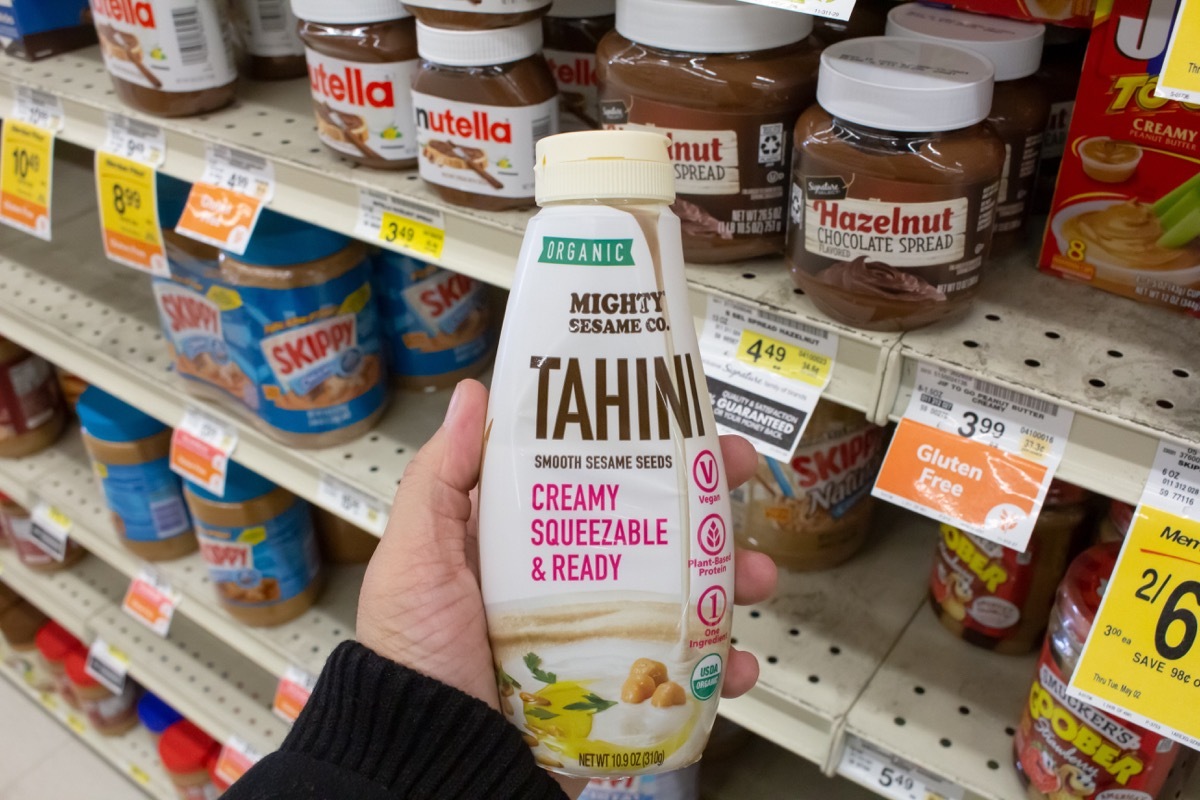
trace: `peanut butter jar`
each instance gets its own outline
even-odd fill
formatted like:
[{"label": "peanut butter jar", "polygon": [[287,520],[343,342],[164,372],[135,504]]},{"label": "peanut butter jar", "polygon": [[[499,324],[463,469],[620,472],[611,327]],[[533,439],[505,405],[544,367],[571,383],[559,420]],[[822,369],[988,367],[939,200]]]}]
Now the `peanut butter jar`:
[{"label": "peanut butter jar", "polygon": [[121,694],[115,694],[86,672],[87,650],[81,649],[68,654],[65,660],[65,669],[81,708],[96,732],[103,736],[120,736],[138,725],[136,706],[140,688],[133,680],[126,678]]},{"label": "peanut butter jar", "polygon": [[216,788],[210,780],[208,767],[220,752],[220,745],[190,721],[184,720],[172,725],[165,730],[158,742],[158,755],[173,785],[180,800],[208,800],[217,796]]},{"label": "peanut butter jar", "polygon": [[0,634],[9,649],[5,657],[5,664],[23,679],[28,686],[41,691],[52,691],[55,686],[54,678],[44,669],[37,650],[36,639],[37,633],[50,619],[27,600],[20,599],[0,613]]},{"label": "peanut butter jar", "polygon": [[996,221],[991,253],[998,256],[1022,242],[1032,205],[1044,134],[1049,120],[1050,102],[1042,81],[1036,75],[1041,63],[1045,25],[991,17],[967,12],[908,3],[892,9],[888,15],[887,35],[941,42],[969,49],[990,60],[995,69],[994,95],[988,119],[1005,145],[1005,162],[997,198]]},{"label": "peanut butter jar", "polygon": [[599,86],[596,58],[597,49],[601,39],[615,27],[615,0],[555,0],[543,22],[544,42],[544,53],[559,89],[560,127],[563,132],[599,128]]},{"label": "peanut butter jar", "polygon": [[405,0],[404,5],[423,24],[439,28],[457,30],[486,30],[511,27],[539,19],[549,11],[552,0]]},{"label": "peanut butter jar", "polygon": [[887,37],[867,37],[834,44],[822,53],[816,104],[802,114],[794,129],[795,154],[786,255],[794,280],[823,312],[840,322],[861,328],[894,331],[916,328],[965,311],[977,293],[991,242],[997,194],[1005,156],[1004,144],[986,121],[991,106],[993,65],[971,51],[937,43]]},{"label": "peanut butter jar", "polygon": [[534,205],[534,146],[539,139],[559,132],[557,85],[542,52],[541,21],[533,20],[514,27],[492,30],[444,30],[417,22],[418,46],[422,61],[412,89],[419,143],[419,174],[442,199],[450,203],[491,211],[525,208]]},{"label": "peanut butter jar", "polygon": [[24,508],[5,496],[0,496],[0,514],[4,519],[4,525],[19,559],[25,567],[36,572],[54,572],[68,568],[76,563],[86,555],[86,551],[72,539],[68,539],[63,559],[59,560],[42,546],[34,533],[30,513]]},{"label": "peanut butter jar", "polygon": [[368,563],[380,541],[379,537],[361,529],[348,521],[322,508],[313,506],[312,510],[315,530],[323,559],[329,564],[351,564]]},{"label": "peanut butter jar", "polygon": [[375,169],[407,169],[416,165],[417,149],[410,89],[418,67],[415,21],[396,0],[292,0],[292,9],[300,21],[299,34],[304,43],[319,139],[331,150],[352,161]]},{"label": "peanut butter jar", "polygon": [[18,458],[38,452],[50,446],[59,436],[66,422],[66,411],[53,367],[43,359],[7,339],[0,337],[0,458]]},{"label": "peanut butter jar", "polygon": [[245,68],[249,77],[258,80],[283,80],[302,77],[307,74],[304,46],[298,35],[298,24],[287,0],[233,0],[232,8],[245,54]]},{"label": "peanut butter jar", "polygon": [[135,3],[124,0],[90,0],[103,59],[118,97],[130,107],[148,114],[166,117],[192,116],[218,109],[233,102],[237,76],[232,41],[225,18],[223,4],[215,0],[141,0]]},{"label": "peanut butter jar", "polygon": [[814,100],[819,49],[808,37],[813,29],[811,16],[732,0],[617,0],[616,30],[605,37],[597,51],[602,123],[608,129],[653,129],[669,136],[678,196],[672,208],[681,219],[685,260],[703,263],[727,262],[777,253],[784,247],[790,154],[786,136],[800,114]]}]

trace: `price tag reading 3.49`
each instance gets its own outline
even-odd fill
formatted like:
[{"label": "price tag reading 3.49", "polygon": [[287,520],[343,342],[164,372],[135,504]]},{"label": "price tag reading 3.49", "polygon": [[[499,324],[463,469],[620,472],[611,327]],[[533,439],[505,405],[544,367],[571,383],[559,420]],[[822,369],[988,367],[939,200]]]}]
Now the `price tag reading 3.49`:
[{"label": "price tag reading 3.49", "polygon": [[443,214],[438,210],[383,193],[364,189],[359,192],[359,213],[355,234],[365,239],[374,239],[385,247],[428,259],[440,259],[445,245],[445,224]]},{"label": "price tag reading 3.49", "polygon": [[1092,629],[1069,686],[1071,694],[1101,709],[1195,749],[1200,749],[1200,596],[1200,449],[1162,443]]},{"label": "price tag reading 3.49", "polygon": [[887,452],[873,495],[1012,549],[1025,552],[1048,488],[1064,451],[1074,413],[1053,403],[939,367],[919,363],[912,397]]}]

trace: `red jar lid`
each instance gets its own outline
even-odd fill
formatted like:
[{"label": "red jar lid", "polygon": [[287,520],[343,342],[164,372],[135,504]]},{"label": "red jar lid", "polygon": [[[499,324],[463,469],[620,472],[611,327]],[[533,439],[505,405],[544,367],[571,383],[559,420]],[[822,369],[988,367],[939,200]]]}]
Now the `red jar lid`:
[{"label": "red jar lid", "polygon": [[64,663],[66,673],[71,683],[80,688],[91,688],[99,685],[98,681],[86,672],[87,651],[81,648],[70,652],[65,656]]},{"label": "red jar lid", "polygon": [[35,643],[38,650],[47,661],[54,663],[62,663],[71,652],[85,649],[81,641],[55,621],[50,621],[41,627],[36,634]]},{"label": "red jar lid", "polygon": [[171,773],[184,774],[207,771],[211,759],[214,751],[219,751],[219,744],[191,722],[185,720],[171,725],[162,735],[158,744],[159,754],[165,768]]}]

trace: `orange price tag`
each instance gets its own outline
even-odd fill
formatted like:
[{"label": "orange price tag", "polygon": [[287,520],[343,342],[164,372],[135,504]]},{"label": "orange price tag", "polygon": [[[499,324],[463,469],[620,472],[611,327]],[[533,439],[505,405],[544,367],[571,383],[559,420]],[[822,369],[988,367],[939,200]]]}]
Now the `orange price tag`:
[{"label": "orange price tag", "polygon": [[208,145],[206,161],[206,168],[201,180],[193,185],[184,210],[175,230],[185,236],[240,255],[244,252],[262,209],[273,197],[275,184],[273,164],[265,158],[223,146]]},{"label": "orange price tag", "polygon": [[162,576],[148,567],[144,567],[130,584],[122,603],[122,610],[158,635],[166,638],[176,608],[180,599],[179,595]]},{"label": "orange price tag", "polygon": [[275,695],[272,710],[277,716],[290,723],[295,721],[306,704],[316,684],[316,678],[298,667],[290,666],[280,680]]},{"label": "orange price tag", "polygon": [[215,773],[227,783],[232,784],[242,777],[250,768],[262,758],[261,754],[248,743],[236,736],[231,736],[222,748],[214,769]]},{"label": "orange price tag", "polygon": [[219,496],[223,495],[229,459],[236,446],[238,437],[236,428],[227,424],[196,409],[187,409],[183,419],[173,432],[170,449],[169,465],[172,470],[186,479]]}]

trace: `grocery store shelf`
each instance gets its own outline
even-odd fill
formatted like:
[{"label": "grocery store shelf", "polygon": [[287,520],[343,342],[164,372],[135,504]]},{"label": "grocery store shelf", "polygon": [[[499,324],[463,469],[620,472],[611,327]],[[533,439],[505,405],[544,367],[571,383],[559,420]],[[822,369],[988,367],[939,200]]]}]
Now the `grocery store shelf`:
[{"label": "grocery store shelf", "polygon": [[816,765],[766,741],[756,739],[728,755],[718,758],[705,758],[701,763],[700,800],[745,800],[749,798],[801,800],[872,800],[876,795],[848,781],[824,776]]},{"label": "grocery store shelf", "polygon": [[11,548],[0,548],[0,580],[31,602],[81,640],[90,641],[92,637],[90,622],[95,615],[120,603],[128,584],[119,574],[101,560],[91,555],[85,557],[68,570],[48,573],[35,572],[25,567]]}]

